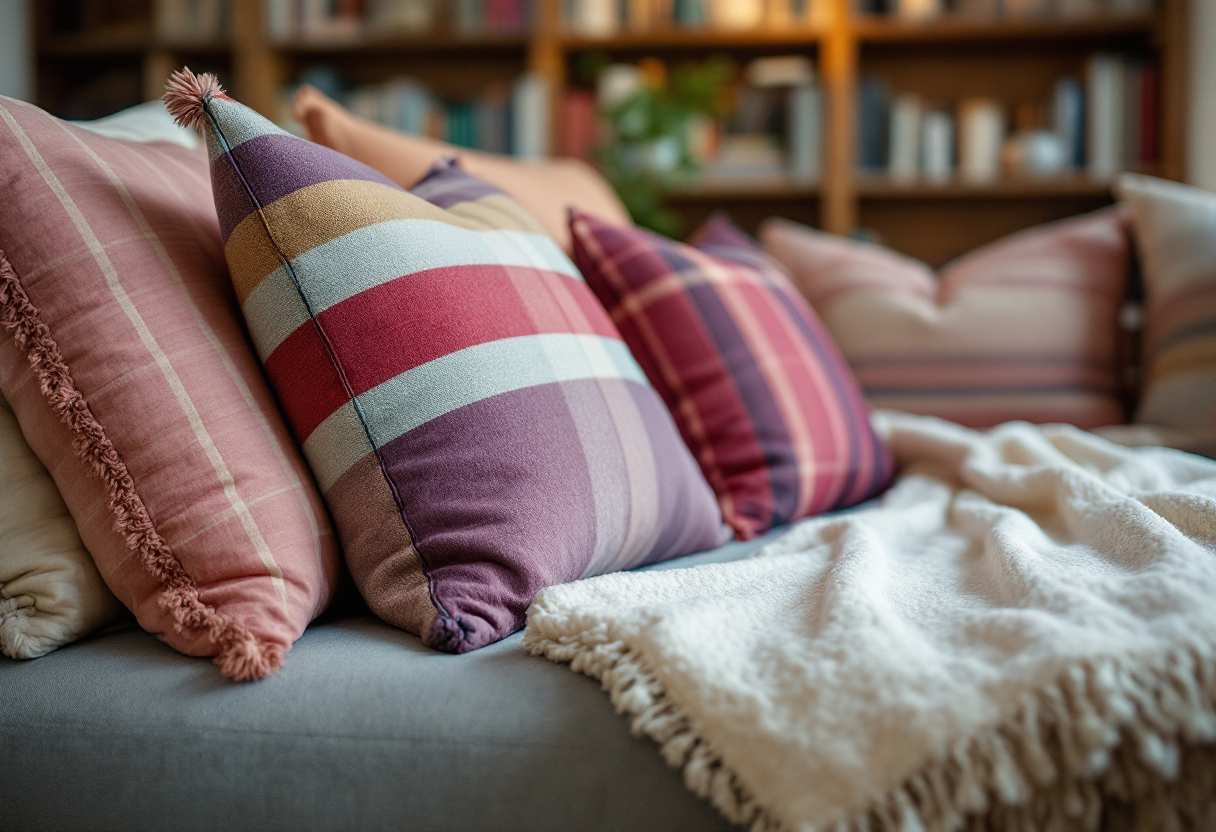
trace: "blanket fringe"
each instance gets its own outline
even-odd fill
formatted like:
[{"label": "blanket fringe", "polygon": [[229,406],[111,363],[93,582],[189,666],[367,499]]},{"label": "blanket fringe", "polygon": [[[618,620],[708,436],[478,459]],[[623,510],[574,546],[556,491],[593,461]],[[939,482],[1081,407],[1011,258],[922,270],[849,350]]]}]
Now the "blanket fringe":
[{"label": "blanket fringe", "polygon": [[[1087,832],[1098,829],[1133,832],[1216,829],[1216,648],[1196,643],[1148,659],[1104,661],[1072,665],[1053,683],[1023,699],[1014,716],[984,734],[965,739],[924,764],[917,773],[885,795],[875,795],[868,807],[842,807],[841,815],[818,827],[799,827],[798,832]],[[613,639],[603,622],[582,629],[537,607],[531,609],[525,643],[529,650],[601,681],[618,712],[629,716],[634,734],[652,737],[671,766],[682,769],[687,788],[710,801],[727,819],[757,832],[793,832],[765,810],[666,692],[644,660],[622,642]]]}]

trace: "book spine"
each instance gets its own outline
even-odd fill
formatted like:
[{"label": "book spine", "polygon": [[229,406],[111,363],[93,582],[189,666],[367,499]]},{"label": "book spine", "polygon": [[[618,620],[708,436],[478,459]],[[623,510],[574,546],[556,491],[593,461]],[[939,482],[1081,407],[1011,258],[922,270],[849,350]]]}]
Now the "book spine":
[{"label": "book spine", "polygon": [[896,97],[892,106],[889,143],[888,164],[889,175],[894,179],[900,181],[911,181],[917,177],[920,165],[920,146],[922,107],[919,97],[914,94],[905,93]]},{"label": "book spine", "polygon": [[958,110],[958,128],[959,172],[963,178],[973,182],[990,182],[999,178],[1002,146],[1005,136],[1005,116],[1000,103],[992,99],[974,98],[961,101]]},{"label": "book spine", "polygon": [[931,182],[943,182],[949,180],[953,174],[954,144],[954,121],[951,115],[943,110],[935,110],[927,113],[922,117],[922,163],[921,167],[924,177]]},{"label": "book spine", "polygon": [[528,73],[518,78],[514,85],[512,108],[514,112],[512,144],[514,154],[521,159],[534,160],[545,158],[548,154],[549,121],[548,116],[548,89],[544,78],[536,73]]},{"label": "book spine", "polygon": [[1157,161],[1159,151],[1158,144],[1158,116],[1159,75],[1156,64],[1145,64],[1141,77],[1140,93],[1138,113],[1140,120],[1140,153],[1138,161],[1144,166]]},{"label": "book spine", "polygon": [[1075,170],[1083,168],[1085,157],[1084,128],[1084,98],[1080,84],[1075,78],[1067,76],[1058,80],[1055,86],[1053,105],[1053,129],[1060,139],[1064,152],[1064,169]]},{"label": "book spine", "polygon": [[795,182],[804,183],[814,182],[820,177],[822,153],[822,116],[823,108],[821,91],[816,84],[804,84],[791,88],[789,95],[788,135],[789,157],[789,175]]},{"label": "book spine", "polygon": [[1108,179],[1119,170],[1123,157],[1122,140],[1123,110],[1124,98],[1122,91],[1123,70],[1122,63],[1118,56],[1097,53],[1089,60],[1087,83],[1087,141],[1088,169],[1091,176],[1100,179]]}]

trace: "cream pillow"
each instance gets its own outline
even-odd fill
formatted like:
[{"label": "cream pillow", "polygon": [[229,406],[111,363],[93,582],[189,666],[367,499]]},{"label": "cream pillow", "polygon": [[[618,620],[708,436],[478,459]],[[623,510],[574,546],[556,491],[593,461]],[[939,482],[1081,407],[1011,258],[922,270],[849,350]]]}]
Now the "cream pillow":
[{"label": "cream pillow", "polygon": [[0,589],[0,651],[14,659],[36,658],[77,639],[112,619],[122,607],[104,584],[51,477],[29,447],[7,402],[0,396]]}]

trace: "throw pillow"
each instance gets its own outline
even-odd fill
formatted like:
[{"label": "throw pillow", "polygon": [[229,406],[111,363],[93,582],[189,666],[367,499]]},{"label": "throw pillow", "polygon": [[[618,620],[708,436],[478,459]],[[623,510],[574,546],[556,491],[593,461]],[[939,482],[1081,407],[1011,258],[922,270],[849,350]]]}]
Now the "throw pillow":
[{"label": "throw pillow", "polygon": [[75,640],[112,619],[122,609],[110,591],[106,588],[51,477],[30,449],[7,402],[0,398],[0,535],[0,651],[14,659],[36,658]]},{"label": "throw pillow", "polygon": [[255,343],[335,519],[354,580],[375,613],[444,651],[464,653],[518,630],[534,593],[544,586],[710,548],[722,542],[725,530],[713,498],[657,396],[570,261],[516,201],[443,161],[409,193],[361,162],[288,134],[221,92],[212,76],[175,75],[167,102],[183,123],[204,125],[211,154],[213,186],[232,277]]},{"label": "throw pillow", "polygon": [[1067,422],[1086,428],[1125,422],[1120,376],[1118,319],[1131,260],[1124,213],[1115,207],[1019,232],[983,247],[943,267],[937,275],[925,265],[884,248],[816,231],[789,221],[771,219],[760,230],[764,248],[788,268],[800,290],[818,312],[857,375],[871,405],[937,416],[973,427],[988,427],[1004,421]]},{"label": "throw pillow", "polygon": [[257,679],[274,671],[291,645],[330,598],[339,567],[336,545],[314,485],[283,424],[244,334],[226,273],[209,182],[206,152],[161,142],[142,144],[107,138],[60,121],[28,104],[0,98],[0,186],[6,201],[0,222],[0,323],[19,350],[0,351],[0,385],[32,447],[54,477],[104,580],[144,627],[184,653],[214,657],[226,677]]},{"label": "throw pillow", "polygon": [[566,212],[573,205],[617,224],[630,225],[629,216],[613,189],[597,171],[583,161],[569,158],[527,162],[500,155],[456,148],[436,140],[403,134],[358,117],[312,87],[304,86],[298,91],[293,103],[293,117],[304,126],[308,139],[340,152],[372,167],[403,187],[410,188],[440,159],[459,152],[462,167],[471,175],[490,183],[513,197],[540,222],[546,232],[569,253],[570,241]]},{"label": "throw pillow", "polygon": [[818,320],[779,267],[724,217],[712,218],[687,246],[637,228],[619,227],[575,211],[570,218],[576,262],[675,417],[683,437],[717,495],[725,519],[744,540],[803,517],[855,504],[877,494],[892,478],[892,460],[870,426],[869,414],[853,377]]},{"label": "throw pillow", "polygon": [[1145,288],[1145,327],[1143,341],[1141,395],[1134,421],[1189,431],[1216,433],[1216,194],[1186,185],[1141,175],[1125,174],[1117,183],[1118,196],[1130,207]]}]

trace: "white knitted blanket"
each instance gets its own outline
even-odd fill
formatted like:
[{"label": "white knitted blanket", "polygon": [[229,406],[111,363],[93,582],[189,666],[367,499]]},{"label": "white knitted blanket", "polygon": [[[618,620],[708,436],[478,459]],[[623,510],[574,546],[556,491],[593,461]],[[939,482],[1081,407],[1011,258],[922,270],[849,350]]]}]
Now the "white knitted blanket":
[{"label": "white knitted blanket", "polygon": [[901,478],[876,508],[802,523],[747,561],[668,571],[614,574],[545,589],[529,611],[526,643],[531,650],[599,679],[638,733],[652,737],[692,790],[712,801],[727,818],[759,830],[935,830],[1216,829],[1216,461],[1160,448],[1125,448],[1073,428],[1012,423],[982,434],[934,419],[887,413],[875,417],[901,464]]}]

